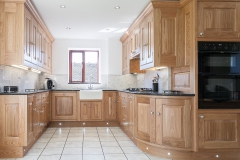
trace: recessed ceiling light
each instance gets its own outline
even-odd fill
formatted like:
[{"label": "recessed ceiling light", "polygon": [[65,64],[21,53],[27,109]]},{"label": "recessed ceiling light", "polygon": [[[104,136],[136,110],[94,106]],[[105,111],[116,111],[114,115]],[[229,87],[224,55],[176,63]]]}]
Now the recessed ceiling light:
[{"label": "recessed ceiling light", "polygon": [[117,30],[119,28],[105,28],[105,29],[98,31],[101,32],[112,32]]},{"label": "recessed ceiling light", "polygon": [[120,9],[120,6],[116,6],[115,9]]},{"label": "recessed ceiling light", "polygon": [[60,5],[61,8],[66,8],[66,6],[64,5]]},{"label": "recessed ceiling light", "polygon": [[65,29],[69,30],[72,29],[68,27]]}]

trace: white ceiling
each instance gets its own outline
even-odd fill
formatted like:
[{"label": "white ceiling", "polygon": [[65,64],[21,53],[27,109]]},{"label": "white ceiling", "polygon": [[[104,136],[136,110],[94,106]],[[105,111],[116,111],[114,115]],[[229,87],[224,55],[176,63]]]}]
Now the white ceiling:
[{"label": "white ceiling", "polygon": [[[119,29],[128,28],[135,19],[148,4],[151,0],[32,0],[32,1],[40,14],[43,20],[52,34],[55,39],[119,39],[124,33],[113,33],[115,32],[107,33],[102,33],[98,31],[108,28],[117,28]],[[67,8],[61,8],[60,5],[65,5]],[[115,9],[115,6],[120,6],[120,9]],[[69,30],[65,29],[68,27],[72,29]]]}]

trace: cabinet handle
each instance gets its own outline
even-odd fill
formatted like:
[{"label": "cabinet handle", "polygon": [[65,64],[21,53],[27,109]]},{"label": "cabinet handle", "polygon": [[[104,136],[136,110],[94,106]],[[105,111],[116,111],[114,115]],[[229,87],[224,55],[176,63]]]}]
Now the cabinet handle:
[{"label": "cabinet handle", "polygon": [[203,36],[205,34],[202,32],[201,31],[200,36]]},{"label": "cabinet handle", "polygon": [[203,119],[203,118],[206,116],[202,115],[199,117]]},{"label": "cabinet handle", "polygon": [[153,111],[149,113],[153,115],[155,113]]},{"label": "cabinet handle", "polygon": [[32,101],[31,103],[28,104],[31,105],[32,105]]},{"label": "cabinet handle", "polygon": [[160,112],[158,112],[157,115],[160,116]]}]

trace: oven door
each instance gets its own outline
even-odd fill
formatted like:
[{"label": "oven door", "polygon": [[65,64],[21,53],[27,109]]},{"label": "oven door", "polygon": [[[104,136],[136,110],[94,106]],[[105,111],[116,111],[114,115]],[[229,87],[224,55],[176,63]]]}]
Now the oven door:
[{"label": "oven door", "polygon": [[198,100],[198,108],[201,109],[240,109],[240,80],[240,76],[238,75],[205,75],[201,74],[199,75]]},{"label": "oven door", "polygon": [[240,58],[240,53],[238,52],[223,52],[219,51],[215,52],[206,51],[202,52],[199,52],[198,56],[199,68],[199,73],[219,74],[239,74],[240,72],[240,62],[239,64]]}]

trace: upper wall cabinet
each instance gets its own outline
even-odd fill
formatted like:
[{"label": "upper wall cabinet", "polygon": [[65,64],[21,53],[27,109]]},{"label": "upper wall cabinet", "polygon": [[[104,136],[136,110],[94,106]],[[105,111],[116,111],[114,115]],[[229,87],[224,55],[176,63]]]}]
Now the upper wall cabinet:
[{"label": "upper wall cabinet", "polygon": [[51,72],[50,63],[49,59],[51,59],[51,44],[54,39],[41,19],[30,0],[26,0],[26,3],[22,0],[11,1],[5,0],[1,0],[0,5],[0,16],[2,17],[0,20],[1,27],[0,28],[0,37],[1,41],[0,54],[0,65],[19,65],[28,67],[40,70],[44,72]]},{"label": "upper wall cabinet", "polygon": [[198,19],[198,37],[217,38],[239,38],[240,34],[240,2],[225,2],[215,2],[217,1],[212,2],[208,2],[204,1],[206,2],[199,2],[197,3],[198,9],[197,15]]}]

